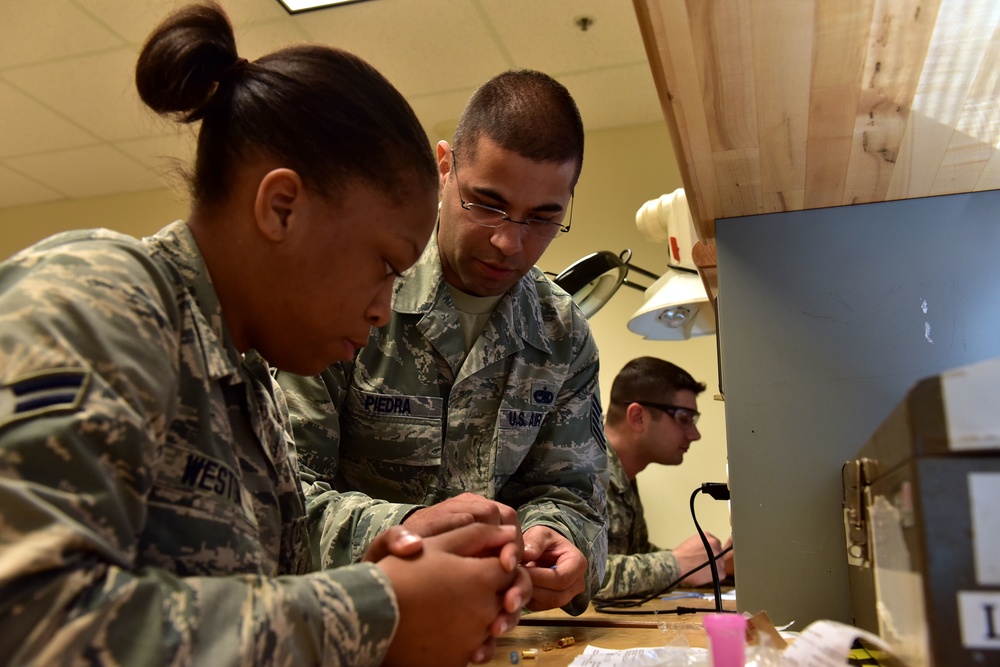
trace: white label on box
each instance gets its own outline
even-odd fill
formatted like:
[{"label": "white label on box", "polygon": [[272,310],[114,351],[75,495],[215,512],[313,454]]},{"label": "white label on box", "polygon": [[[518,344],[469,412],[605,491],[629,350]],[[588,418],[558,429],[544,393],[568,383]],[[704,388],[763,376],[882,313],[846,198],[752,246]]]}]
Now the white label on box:
[{"label": "white label on box", "polygon": [[1000,448],[1000,412],[996,408],[996,398],[1000,393],[1000,359],[993,359],[941,373],[942,398],[950,449],[958,451],[993,449]]},{"label": "white label on box", "polygon": [[973,549],[977,584],[982,585],[1000,585],[1000,473],[974,472],[968,476]]},{"label": "white label on box", "polygon": [[929,639],[923,595],[923,579],[920,574],[911,570],[911,559],[903,533],[901,512],[883,496],[875,496],[868,508],[876,599],[879,633],[906,665],[913,667],[923,667],[929,663]]},{"label": "white label on box", "polygon": [[975,649],[1000,649],[1000,592],[962,591],[958,593],[958,604],[963,644],[966,648]]}]

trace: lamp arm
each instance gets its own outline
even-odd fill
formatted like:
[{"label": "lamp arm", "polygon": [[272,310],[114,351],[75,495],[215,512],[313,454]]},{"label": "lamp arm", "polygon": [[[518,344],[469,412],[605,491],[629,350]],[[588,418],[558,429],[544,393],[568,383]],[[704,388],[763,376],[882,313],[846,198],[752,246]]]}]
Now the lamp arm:
[{"label": "lamp arm", "polygon": [[647,288],[634,282],[630,281],[626,278],[623,282],[623,284],[638,290],[644,292]]},{"label": "lamp arm", "polygon": [[651,272],[636,266],[628,262],[625,263],[628,267],[629,271],[634,271],[640,274],[653,279],[656,280],[660,278],[660,276]]},{"label": "lamp arm", "polygon": [[689,268],[682,266],[672,264],[668,264],[668,268],[671,269],[688,273],[697,275],[699,273],[698,270]]}]

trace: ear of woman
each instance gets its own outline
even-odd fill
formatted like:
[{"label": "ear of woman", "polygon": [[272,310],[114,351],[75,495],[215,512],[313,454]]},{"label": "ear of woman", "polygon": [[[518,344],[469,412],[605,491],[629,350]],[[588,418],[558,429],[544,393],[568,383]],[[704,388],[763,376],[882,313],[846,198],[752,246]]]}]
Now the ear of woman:
[{"label": "ear of woman", "polygon": [[287,238],[292,220],[293,213],[304,204],[305,188],[301,178],[295,171],[287,168],[276,168],[267,172],[260,181],[255,200],[254,210],[257,227],[265,238],[274,242],[280,242]]}]

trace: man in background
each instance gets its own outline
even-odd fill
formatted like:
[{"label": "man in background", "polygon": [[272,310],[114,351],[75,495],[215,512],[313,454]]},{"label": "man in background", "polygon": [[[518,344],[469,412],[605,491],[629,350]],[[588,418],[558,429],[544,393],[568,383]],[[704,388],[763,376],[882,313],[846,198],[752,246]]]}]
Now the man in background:
[{"label": "man in background", "polygon": [[[602,582],[606,562],[605,495],[607,465],[598,382],[598,352],[587,322],[578,307],[534,265],[551,242],[570,229],[573,192],[582,168],[584,133],[578,110],[568,91],[551,77],[533,70],[512,70],[496,76],[476,90],[459,121],[452,146],[443,140],[436,147],[441,193],[438,225],[421,259],[395,283],[390,322],[353,345],[360,348],[353,363],[334,365],[318,377],[278,376],[288,401],[301,460],[316,476],[307,493],[312,509],[331,529],[321,555],[326,566],[357,560],[371,540],[390,525],[399,524],[425,536],[476,521],[520,525],[534,596],[524,604],[532,610],[560,607],[580,614]],[[386,274],[395,272],[396,256],[386,255]]]},{"label": "man in background", "polygon": [[[649,542],[647,528],[635,476],[653,462],[662,465],[680,465],[692,442],[699,440],[697,396],[707,387],[675,364],[653,357],[639,357],[627,363],[613,381],[605,426],[610,474],[608,497],[609,525],[609,558],[603,586],[594,597],[604,600],[653,595],[675,585],[684,574],[707,562],[708,556],[699,535],[692,536],[673,549],[662,549]],[[712,582],[710,569],[706,567],[682,580],[685,586],[698,587]],[[706,534],[714,553],[718,554],[723,548],[716,537]],[[725,564],[721,558],[716,562],[721,576],[725,576]]]}]

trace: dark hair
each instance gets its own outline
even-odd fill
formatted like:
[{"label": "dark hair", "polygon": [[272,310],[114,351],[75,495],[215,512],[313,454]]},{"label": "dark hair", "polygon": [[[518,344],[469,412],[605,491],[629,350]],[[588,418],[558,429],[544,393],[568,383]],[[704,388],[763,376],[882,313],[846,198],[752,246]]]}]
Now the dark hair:
[{"label": "dark hair", "polygon": [[395,88],[369,63],[343,50],[319,45],[301,45],[282,48],[251,63],[238,56],[232,25],[223,9],[214,1],[186,6],[163,21],[146,40],[136,65],[136,84],[142,100],[156,112],[186,123],[201,121],[194,172],[190,179],[194,200],[208,204],[220,202],[232,187],[236,168],[254,158],[270,158],[297,172],[308,187],[329,198],[343,191],[349,181],[363,181],[397,202],[414,187],[437,188],[436,164],[427,136],[409,105]]},{"label": "dark hair", "polygon": [[534,70],[516,69],[496,75],[477,89],[470,99],[459,121],[454,136],[453,149],[473,162],[476,156],[476,146],[480,137],[486,135],[502,148],[533,160],[562,162],[576,160],[576,170],[572,184],[577,183],[582,167],[584,144],[584,130],[579,110],[567,89],[549,75]]},{"label": "dark hair", "polygon": [[658,358],[646,356],[630,360],[616,376],[611,387],[610,402],[607,412],[607,422],[614,424],[624,417],[625,410],[629,404],[638,401],[650,401],[670,404],[679,390],[688,390],[697,395],[706,389],[706,384],[697,381],[685,370],[670,362]]}]

